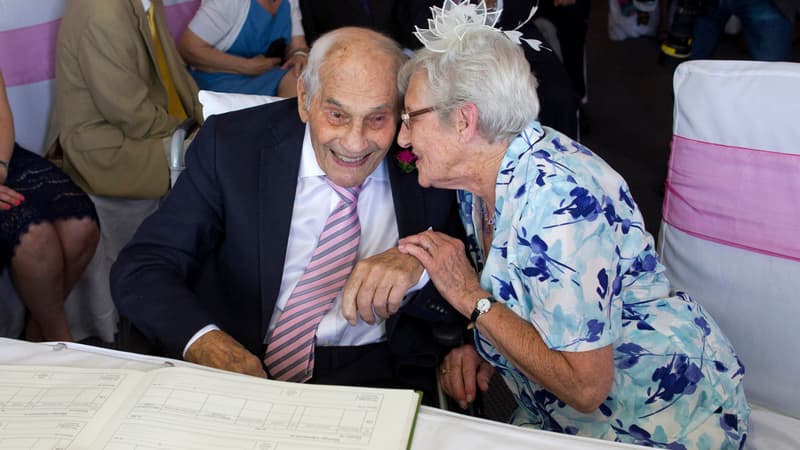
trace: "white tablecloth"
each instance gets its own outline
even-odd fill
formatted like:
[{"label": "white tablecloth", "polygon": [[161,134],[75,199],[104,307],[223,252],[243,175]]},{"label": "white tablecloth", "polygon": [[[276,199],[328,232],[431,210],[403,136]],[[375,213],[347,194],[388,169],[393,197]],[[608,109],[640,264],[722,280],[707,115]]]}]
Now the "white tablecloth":
[{"label": "white tablecloth", "polygon": [[[641,447],[522,428],[461,415],[422,405],[418,418],[412,444],[412,450],[519,449],[591,449],[644,448]],[[192,364],[181,361],[123,352],[76,344],[62,344],[58,343],[38,344],[4,338],[0,338],[0,364],[64,366],[94,368],[118,368],[138,370],[149,370],[171,364],[193,366]]]}]

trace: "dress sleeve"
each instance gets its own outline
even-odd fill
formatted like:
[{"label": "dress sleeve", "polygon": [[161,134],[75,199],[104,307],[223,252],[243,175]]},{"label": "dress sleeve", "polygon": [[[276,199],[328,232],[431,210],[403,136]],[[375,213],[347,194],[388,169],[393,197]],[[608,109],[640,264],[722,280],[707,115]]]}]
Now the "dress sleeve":
[{"label": "dress sleeve", "polygon": [[233,42],[227,43],[230,39],[226,39],[234,30],[237,35],[241,28],[249,8],[249,2],[245,0],[204,0],[188,26],[191,31],[207,43],[223,51],[227,50]]},{"label": "dress sleeve", "polygon": [[290,4],[291,8],[291,33],[292,37],[305,35],[304,29],[302,23],[302,14],[300,10],[299,4],[299,0],[288,0]]},{"label": "dress sleeve", "polygon": [[606,219],[605,213],[613,202],[600,191],[596,194],[572,182],[560,181],[537,188],[522,206],[517,216],[513,236],[516,242],[509,242],[509,257],[514,254],[514,263],[524,291],[520,300],[525,303],[528,318],[551,349],[565,351],[585,351],[603,347],[614,342],[621,329],[620,262],[617,230]]}]

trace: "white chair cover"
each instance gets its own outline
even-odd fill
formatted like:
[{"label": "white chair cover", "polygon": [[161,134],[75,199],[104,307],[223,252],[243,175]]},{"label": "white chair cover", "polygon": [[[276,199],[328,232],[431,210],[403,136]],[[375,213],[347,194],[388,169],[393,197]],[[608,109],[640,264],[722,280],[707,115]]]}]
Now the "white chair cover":
[{"label": "white chair cover", "polygon": [[674,76],[675,105],[672,150],[659,242],[661,257],[676,290],[685,290],[711,313],[733,344],[746,369],[744,381],[748,400],[754,405],[748,449],[800,448],[800,387],[797,377],[800,372],[800,328],[795,324],[800,312],[800,193],[800,64],[739,61],[692,61],[679,65]]}]

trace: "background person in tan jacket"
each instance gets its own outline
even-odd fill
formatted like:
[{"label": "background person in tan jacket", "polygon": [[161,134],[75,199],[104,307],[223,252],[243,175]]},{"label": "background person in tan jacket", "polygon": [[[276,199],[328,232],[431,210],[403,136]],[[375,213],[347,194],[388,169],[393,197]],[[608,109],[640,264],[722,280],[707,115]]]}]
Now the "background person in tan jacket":
[{"label": "background person in tan jacket", "polygon": [[143,219],[157,209],[159,200],[170,188],[170,175],[166,153],[173,132],[186,116],[201,121],[201,107],[197,98],[197,87],[187,72],[168,30],[162,0],[69,0],[59,30],[56,52],[55,101],[48,134],[48,158],[60,162],[63,169],[94,200],[101,225],[101,241],[95,257],[87,270],[100,274],[92,295],[105,297],[111,305],[108,281],[109,270],[119,251],[130,239]]}]

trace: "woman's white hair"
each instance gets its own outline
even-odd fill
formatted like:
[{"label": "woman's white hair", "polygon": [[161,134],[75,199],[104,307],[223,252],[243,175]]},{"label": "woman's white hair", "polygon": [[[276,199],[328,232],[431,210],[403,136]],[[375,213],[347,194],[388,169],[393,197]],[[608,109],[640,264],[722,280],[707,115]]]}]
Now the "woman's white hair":
[{"label": "woman's white hair", "polygon": [[538,118],[539,100],[536,92],[537,82],[520,46],[495,29],[487,28],[469,29],[444,52],[435,52],[424,48],[417,51],[412,58],[403,65],[398,76],[398,87],[401,92],[406,92],[411,76],[421,71],[427,74],[427,87],[433,102],[432,106],[436,106],[440,119],[450,125],[450,112],[463,104],[474,104],[478,111],[478,128],[483,137],[492,142],[510,140],[522,131],[530,121]]}]

